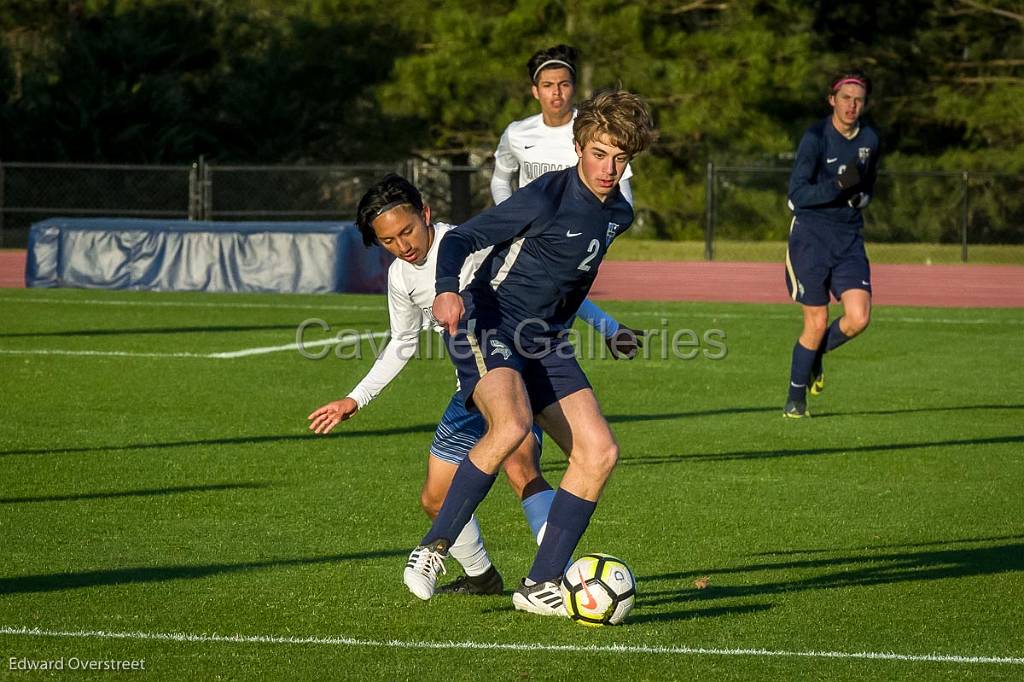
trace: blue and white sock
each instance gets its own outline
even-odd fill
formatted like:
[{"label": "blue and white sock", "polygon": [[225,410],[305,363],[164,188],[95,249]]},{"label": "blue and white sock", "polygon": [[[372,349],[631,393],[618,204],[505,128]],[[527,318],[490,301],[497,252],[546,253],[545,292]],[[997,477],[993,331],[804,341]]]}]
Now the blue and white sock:
[{"label": "blue and white sock", "polygon": [[523,511],[532,533],[539,546],[542,538],[541,534],[547,521],[552,504],[556,494],[554,490],[548,489],[534,494],[524,499],[521,504]]},{"label": "blue and white sock", "polygon": [[555,495],[550,511],[544,535],[527,579],[537,582],[557,579],[561,576],[588,525],[596,507],[596,502],[586,500],[559,488]]}]

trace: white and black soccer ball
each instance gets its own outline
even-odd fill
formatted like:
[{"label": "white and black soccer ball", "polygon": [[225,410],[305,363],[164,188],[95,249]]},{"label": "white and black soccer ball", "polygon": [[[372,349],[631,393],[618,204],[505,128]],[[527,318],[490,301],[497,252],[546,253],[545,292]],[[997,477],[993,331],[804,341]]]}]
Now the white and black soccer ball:
[{"label": "white and black soccer ball", "polygon": [[620,625],[634,606],[636,590],[634,577],[631,570],[621,559],[605,554],[593,553],[581,556],[567,569],[560,584],[566,611],[571,618],[579,623],[591,626]]}]

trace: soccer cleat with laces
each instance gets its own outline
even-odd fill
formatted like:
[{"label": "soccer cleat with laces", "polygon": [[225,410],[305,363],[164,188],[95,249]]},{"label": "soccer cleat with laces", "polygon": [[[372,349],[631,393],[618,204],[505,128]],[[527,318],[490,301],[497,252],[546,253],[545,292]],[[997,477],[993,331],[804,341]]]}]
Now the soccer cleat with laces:
[{"label": "soccer cleat with laces", "polygon": [[565,609],[560,588],[557,581],[552,580],[528,584],[528,579],[524,579],[519,587],[513,594],[512,599],[515,609],[546,616],[555,616],[566,617],[567,613]]},{"label": "soccer cleat with laces", "polygon": [[487,595],[501,595],[504,589],[503,580],[499,572],[492,565],[486,572],[478,576],[472,576],[464,575],[460,576],[453,581],[436,588],[435,593],[440,594]]},{"label": "soccer cleat with laces", "polygon": [[403,573],[403,582],[415,596],[423,600],[429,600],[434,594],[437,577],[439,573],[445,573],[444,560],[447,556],[448,542],[440,538],[429,545],[420,545],[411,553]]},{"label": "soccer cleat with laces", "polygon": [[790,399],[785,405],[783,414],[785,418],[790,418],[794,419],[806,417],[811,417],[804,402],[798,402]]},{"label": "soccer cleat with laces", "polygon": [[812,375],[808,393],[815,396],[819,395],[823,392],[825,387],[824,372],[822,370]]}]

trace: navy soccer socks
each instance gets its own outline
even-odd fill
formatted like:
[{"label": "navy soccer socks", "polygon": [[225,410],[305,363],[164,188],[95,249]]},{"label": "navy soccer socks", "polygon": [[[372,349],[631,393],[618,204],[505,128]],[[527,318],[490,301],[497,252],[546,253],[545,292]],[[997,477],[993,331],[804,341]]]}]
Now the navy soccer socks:
[{"label": "navy soccer socks", "polygon": [[800,403],[806,403],[806,393],[808,382],[817,353],[817,351],[805,348],[798,340],[794,347],[792,357],[790,386],[788,400]]},{"label": "navy soccer socks", "polygon": [[443,504],[430,529],[421,542],[420,545],[428,545],[439,539],[444,539],[449,546],[460,533],[477,507],[486,496],[497,477],[497,473],[488,474],[475,466],[468,456],[459,464]]},{"label": "navy soccer socks", "polygon": [[815,377],[820,375],[822,371],[822,361],[824,354],[831,351],[847,342],[852,338],[843,333],[840,326],[840,321],[843,317],[839,317],[834,319],[827,329],[818,348],[812,369],[811,377]]},{"label": "navy soccer socks", "polygon": [[547,524],[543,539],[527,578],[536,582],[555,580],[561,576],[588,525],[596,507],[596,503],[580,498],[560,488],[556,492],[547,520]]}]

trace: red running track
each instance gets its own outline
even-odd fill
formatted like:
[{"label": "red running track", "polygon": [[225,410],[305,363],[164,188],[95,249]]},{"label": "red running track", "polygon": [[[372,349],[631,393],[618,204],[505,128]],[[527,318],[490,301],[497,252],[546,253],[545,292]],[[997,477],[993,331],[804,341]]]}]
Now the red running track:
[{"label": "red running track", "polygon": [[[786,290],[784,265],[779,263],[703,262],[639,262],[610,260],[603,263],[591,294],[596,300],[635,300],[782,303],[789,301]],[[1003,265],[872,265],[874,297],[875,304],[937,307],[1024,307],[1024,266]],[[24,287],[25,251],[0,251],[0,287]]]}]

